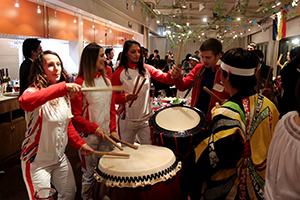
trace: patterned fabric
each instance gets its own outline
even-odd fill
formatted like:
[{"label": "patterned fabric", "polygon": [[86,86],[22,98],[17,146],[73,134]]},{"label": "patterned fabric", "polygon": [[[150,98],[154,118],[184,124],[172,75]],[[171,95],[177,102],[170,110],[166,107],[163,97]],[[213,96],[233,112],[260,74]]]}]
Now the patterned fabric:
[{"label": "patterned fabric", "polygon": [[69,98],[67,95],[67,90],[65,81],[60,83],[55,84],[41,90],[31,87],[26,90],[19,99],[20,106],[26,111],[27,130],[25,134],[25,138],[22,145],[21,159],[30,163],[34,161],[56,163],[64,156],[65,148],[68,142],[78,149],[86,142],[79,137],[74,128],[71,119],[73,116],[71,112],[71,108]]},{"label": "patterned fabric", "polygon": [[213,114],[213,121],[210,127],[204,134],[202,142],[195,148],[196,169],[200,174],[202,181],[208,181],[206,190],[204,195],[206,199],[263,199],[265,179],[266,161],[268,149],[277,122],[279,117],[279,114],[274,104],[265,97],[251,91],[241,91],[234,95],[224,104],[220,108],[215,110]]}]

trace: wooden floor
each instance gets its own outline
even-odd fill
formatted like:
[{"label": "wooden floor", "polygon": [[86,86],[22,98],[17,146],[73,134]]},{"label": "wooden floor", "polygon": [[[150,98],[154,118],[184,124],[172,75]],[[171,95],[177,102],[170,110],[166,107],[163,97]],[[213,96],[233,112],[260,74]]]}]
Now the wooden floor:
[{"label": "wooden floor", "polygon": [[[27,193],[24,182],[23,181],[20,162],[19,155],[15,155],[10,159],[0,165],[0,171],[4,171],[6,173],[0,175],[0,200],[29,200]],[[67,145],[66,153],[72,165],[76,181],[77,191],[75,200],[81,200],[80,194],[81,182],[81,169],[80,171],[81,164],[80,160],[78,156],[78,152],[73,146]]]}]

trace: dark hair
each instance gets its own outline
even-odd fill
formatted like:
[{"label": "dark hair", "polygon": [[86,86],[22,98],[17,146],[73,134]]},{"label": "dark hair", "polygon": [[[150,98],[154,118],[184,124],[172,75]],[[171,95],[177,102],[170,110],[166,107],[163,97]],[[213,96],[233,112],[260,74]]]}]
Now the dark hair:
[{"label": "dark hair", "polygon": [[[99,57],[99,50],[104,48],[95,43],[90,43],[83,49],[80,60],[79,71],[77,77],[78,77],[81,75],[83,75],[86,85],[86,86],[91,87],[95,86],[94,80],[95,74],[97,72],[98,72],[97,64],[96,64]],[[102,70],[102,75],[103,79],[106,84],[106,85],[110,85],[106,78],[105,77],[106,73],[105,72],[105,63],[104,66],[104,70]]]},{"label": "dark hair", "polygon": [[220,41],[216,39],[212,38],[210,38],[204,42],[203,43],[200,47],[200,50],[201,52],[206,51],[212,51],[215,56],[216,56],[220,53],[222,52],[222,45]]},{"label": "dark hair", "polygon": [[299,93],[300,89],[300,76],[297,81],[297,82],[295,90],[296,102],[297,100],[296,109],[297,110],[299,117],[300,115],[300,91]]},{"label": "dark hair", "polygon": [[200,52],[197,50],[196,49],[195,54]]},{"label": "dark hair", "polygon": [[61,63],[61,68],[62,68],[61,72],[61,76],[59,81],[58,82],[58,83],[64,81],[68,83],[69,81],[70,83],[69,78],[67,72],[64,70],[62,61],[58,54],[52,51],[48,50],[49,51],[45,51],[38,54],[31,67],[30,71],[29,80],[29,84],[40,89],[48,87],[50,84],[47,79],[46,75],[44,71],[43,64],[43,56],[49,54],[57,56],[59,60]]},{"label": "dark hair", "polygon": [[164,68],[167,64],[166,60],[162,59],[161,59],[157,61],[157,68],[163,70]]},{"label": "dark hair", "polygon": [[187,54],[186,55],[185,60],[187,60],[187,62],[192,55],[189,53]]},{"label": "dark hair", "polygon": [[23,54],[25,58],[31,58],[31,52],[32,50],[37,52],[37,50],[41,42],[41,41],[35,38],[30,38],[26,39],[23,43],[22,50],[23,50]]},{"label": "dark hair", "polygon": [[294,59],[296,56],[300,54],[300,47],[297,47],[293,48],[290,52],[290,60]]},{"label": "dark hair", "polygon": [[[124,44],[123,48],[122,55],[119,66],[124,66],[124,67],[127,73],[128,72],[129,65],[128,67],[128,61],[127,54],[131,46],[134,44],[138,45],[141,50],[141,44],[134,40],[127,40]],[[137,61],[138,66],[137,66],[139,73],[140,74],[144,76],[145,70],[143,60],[142,51],[141,54],[138,63]]]},{"label": "dark hair", "polygon": [[122,54],[122,52],[119,52],[117,59],[118,61],[121,60]]},{"label": "dark hair", "polygon": [[158,53],[160,52],[156,49],[155,48],[154,53]]},{"label": "dark hair", "polygon": [[255,52],[259,58],[263,58],[264,56],[262,51],[257,49],[253,50],[254,54]]},{"label": "dark hair", "polygon": [[108,53],[109,55],[112,50],[113,52],[113,49],[112,48],[108,48],[105,50],[105,53],[106,57]]},{"label": "dark hair", "polygon": [[[233,48],[224,53],[224,54],[221,59],[225,64],[238,68],[243,69],[252,69],[256,68],[259,62],[259,59],[257,55],[252,51],[245,50],[241,48]],[[240,90],[244,89],[249,90],[253,89],[256,85],[257,81],[255,75],[249,76],[241,76],[233,74],[229,72],[230,73],[229,78],[229,80],[233,88],[240,89]],[[222,69],[222,74],[225,78],[228,75],[227,71],[223,70]]]}]

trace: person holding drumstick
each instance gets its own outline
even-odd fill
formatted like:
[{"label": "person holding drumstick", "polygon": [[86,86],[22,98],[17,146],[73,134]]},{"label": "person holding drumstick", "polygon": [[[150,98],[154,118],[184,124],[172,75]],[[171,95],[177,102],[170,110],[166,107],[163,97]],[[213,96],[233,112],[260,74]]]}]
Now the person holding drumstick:
[{"label": "person holding drumstick", "polygon": [[[255,70],[259,61],[257,56],[254,52],[245,50],[241,48],[236,48],[227,51],[222,57],[221,70],[221,80],[230,96],[227,102],[220,107],[214,110],[212,123],[202,136],[198,145],[194,150],[191,159],[196,163],[193,170],[190,175],[192,188],[189,193],[192,199],[199,199],[203,194],[205,199],[263,199],[266,167],[268,149],[277,123],[279,119],[279,113],[276,107],[269,99],[258,93],[254,90],[256,83]],[[202,185],[202,193],[198,192]]]},{"label": "person holding drumstick", "polygon": [[34,61],[30,71],[29,82],[32,85],[23,92],[19,99],[19,102],[22,108],[26,111],[27,131],[22,145],[21,160],[22,175],[28,192],[29,199],[32,200],[35,191],[42,188],[50,188],[52,183],[58,192],[58,199],[74,200],[76,189],[75,181],[72,168],[65,153],[65,149],[68,142],[80,150],[83,155],[89,155],[93,154],[94,150],[90,148],[82,138],[77,135],[72,123],[72,117],[69,95],[72,97],[81,91],[81,86],[73,83],[69,83],[69,79],[67,74],[63,67],[61,59],[55,52],[50,51],[40,52]]},{"label": "person holding drumstick", "polygon": [[[109,134],[113,137],[120,138],[116,132],[116,114],[114,97],[114,93],[111,91],[94,91],[92,92],[82,92],[77,94],[75,98],[71,99],[72,112],[74,116],[73,123],[80,136],[86,141],[89,146],[96,151],[111,151],[113,148],[112,144],[103,136]],[[78,76],[75,82],[83,88],[94,87],[111,87],[111,82],[105,73],[105,66],[106,60],[103,48],[95,43],[90,43],[83,50],[81,57]],[[81,194],[83,199],[87,199],[91,198],[91,187],[94,181],[95,181],[93,176],[94,170],[98,163],[99,156],[95,155],[87,157],[83,155],[81,156],[82,166],[82,183]]]},{"label": "person holding drumstick", "polygon": [[[118,117],[119,133],[122,140],[127,142],[134,143],[137,135],[140,144],[150,144],[150,131],[148,123],[148,119],[152,113],[151,106],[150,90],[151,78],[166,84],[172,84],[172,79],[169,73],[164,73],[160,70],[155,69],[154,67],[143,63],[143,57],[141,54],[141,46],[137,41],[129,40],[124,43],[122,57],[119,66],[113,74],[112,81],[113,86],[118,86],[123,85],[125,89],[123,93],[117,93],[115,101],[119,106],[117,113],[118,113],[119,119]],[[137,94],[138,88],[141,90]]]},{"label": "person holding drumstick", "polygon": [[210,38],[203,43],[200,48],[200,53],[203,63],[198,63],[191,71],[186,77],[182,78],[181,71],[178,67],[174,67],[171,74],[174,78],[174,83],[177,89],[181,91],[184,91],[192,87],[193,87],[191,103],[191,107],[196,107],[202,111],[206,116],[209,122],[211,118],[210,110],[214,107],[217,100],[209,95],[203,88],[206,87],[213,92],[217,96],[222,99],[229,99],[229,94],[224,90],[224,86],[220,79],[221,75],[220,65],[218,63],[219,59],[221,58],[222,46],[221,42],[214,38]]}]

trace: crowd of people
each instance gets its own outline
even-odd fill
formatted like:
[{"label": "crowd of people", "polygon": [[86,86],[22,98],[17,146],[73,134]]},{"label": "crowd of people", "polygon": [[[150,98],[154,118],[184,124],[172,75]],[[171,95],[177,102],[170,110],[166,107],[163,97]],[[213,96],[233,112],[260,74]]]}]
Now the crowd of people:
[{"label": "crowd of people", "polygon": [[[58,190],[58,199],[74,199],[76,187],[72,168],[64,152],[68,142],[79,150],[82,166],[82,183],[81,194],[83,199],[92,199],[93,173],[100,157],[95,155],[94,151],[110,151],[114,148],[104,135],[131,143],[152,144],[148,120],[152,113],[151,84],[155,85],[156,91],[163,89],[172,94],[168,89],[173,83],[179,91],[192,91],[192,96],[190,106],[199,109],[205,116],[207,121],[204,133],[199,137],[192,153],[188,155],[185,167],[190,168],[185,175],[184,199],[299,199],[299,162],[296,157],[300,151],[300,91],[300,47],[293,48],[289,54],[290,61],[282,66],[279,79],[282,83],[282,92],[276,92],[273,81],[267,82],[271,67],[266,65],[261,51],[257,49],[254,43],[249,44],[247,49],[234,48],[223,53],[222,44],[218,39],[208,38],[193,55],[188,53],[180,66],[175,66],[172,52],[168,51],[165,59],[161,59],[157,49],[148,57],[148,50],[132,39],[126,41],[115,69],[112,64],[113,49],[104,49],[96,43],[90,43],[84,49],[81,55],[78,75],[74,83],[70,83],[68,75],[59,56],[53,51],[42,51],[40,41],[35,39],[25,40],[23,50],[26,58],[20,70],[30,72],[29,78],[20,75],[21,83],[19,102],[25,113],[27,128],[21,154],[21,162],[23,177],[28,193],[29,199],[34,199],[33,195],[36,190],[53,185]],[[124,86],[124,91],[103,91],[85,92],[82,88],[97,87],[106,88],[112,86]],[[208,88],[220,101],[205,91],[204,87]],[[137,85],[141,85],[141,91],[136,92]]]}]

